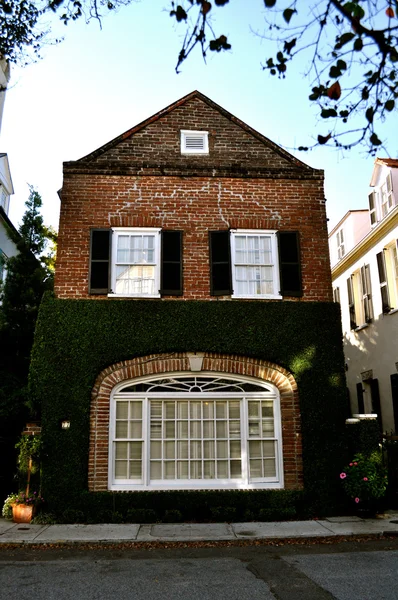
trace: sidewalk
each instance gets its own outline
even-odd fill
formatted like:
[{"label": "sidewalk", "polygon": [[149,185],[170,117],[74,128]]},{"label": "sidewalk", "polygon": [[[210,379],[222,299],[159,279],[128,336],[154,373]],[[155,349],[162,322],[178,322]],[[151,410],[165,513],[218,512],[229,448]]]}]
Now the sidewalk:
[{"label": "sidewalk", "polygon": [[398,536],[398,512],[392,511],[380,518],[362,519],[356,516],[336,517],[321,520],[273,522],[223,523],[196,524],[192,523],[141,525],[137,524],[57,525],[17,524],[0,518],[0,544],[28,544],[103,543],[192,542],[202,542],[305,538],[319,538],[343,536],[382,535]]}]

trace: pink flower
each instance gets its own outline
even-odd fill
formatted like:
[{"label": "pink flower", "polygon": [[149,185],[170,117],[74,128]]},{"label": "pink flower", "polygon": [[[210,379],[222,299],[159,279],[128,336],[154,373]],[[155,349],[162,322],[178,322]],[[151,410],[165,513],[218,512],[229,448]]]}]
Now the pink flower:
[{"label": "pink flower", "polygon": [[354,466],[358,466],[356,465],[359,463],[355,462],[353,464]]},{"label": "pink flower", "polygon": [[340,475],[340,479],[345,479],[347,476],[345,472],[342,472]]},{"label": "pink flower", "polygon": [[368,481],[368,479],[369,478],[365,477],[364,476],[363,481]]},{"label": "pink flower", "polygon": [[357,503],[361,502],[360,501],[360,500],[357,496],[355,499],[356,504]]},{"label": "pink flower", "polygon": [[353,466],[353,465],[352,461],[350,464],[349,462],[349,466]]}]

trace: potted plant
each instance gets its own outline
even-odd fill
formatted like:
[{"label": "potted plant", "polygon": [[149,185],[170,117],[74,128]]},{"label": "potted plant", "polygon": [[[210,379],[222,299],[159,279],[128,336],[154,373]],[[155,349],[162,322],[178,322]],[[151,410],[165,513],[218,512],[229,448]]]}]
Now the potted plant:
[{"label": "potted plant", "polygon": [[382,498],[385,496],[388,482],[387,475],[387,470],[383,462],[383,457],[381,451],[375,451],[368,455],[360,453],[356,454],[351,461],[339,475],[345,491],[354,502],[357,510],[361,513],[375,514],[380,507]]},{"label": "potted plant", "polygon": [[12,497],[12,518],[15,523],[30,523],[39,504],[43,502],[43,498],[35,491],[30,493],[28,492],[20,492]]}]

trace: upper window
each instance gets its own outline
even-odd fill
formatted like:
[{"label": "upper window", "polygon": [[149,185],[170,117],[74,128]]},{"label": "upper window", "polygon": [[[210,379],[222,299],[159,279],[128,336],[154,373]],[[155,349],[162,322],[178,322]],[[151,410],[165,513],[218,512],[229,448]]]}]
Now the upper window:
[{"label": "upper window", "polygon": [[107,229],[95,229],[91,231],[90,258],[89,291],[93,294],[107,294],[125,297],[157,297],[161,295],[182,295],[182,231],[161,230],[157,228],[114,228],[113,230]]},{"label": "upper window", "polygon": [[382,302],[382,307],[383,313],[387,313],[398,307],[398,240],[394,240],[392,243],[387,245],[383,250],[383,251],[377,254],[377,262],[379,275],[380,287]]},{"label": "upper window", "polygon": [[233,279],[233,296],[238,297],[260,297],[267,298],[280,297],[279,274],[276,231],[235,230],[231,232],[232,269]]},{"label": "upper window", "polygon": [[395,202],[393,188],[392,174],[389,172],[386,179],[378,189],[373,191],[369,194],[369,204],[371,225],[375,224],[384,218],[395,206]]},{"label": "upper window", "polygon": [[298,232],[292,231],[277,232],[273,230],[222,230],[209,232],[210,248],[211,295],[231,295],[238,298],[280,299],[282,295],[291,296],[302,296],[299,237]]},{"label": "upper window", "polygon": [[344,238],[343,229],[341,229],[337,232],[336,236],[337,246],[338,258],[339,260],[344,257],[345,253],[345,243]]},{"label": "upper window", "polygon": [[160,288],[160,229],[123,229],[115,228],[113,232],[112,249],[112,280],[111,289],[113,294],[120,296],[135,296],[158,297]]},{"label": "upper window", "polygon": [[209,154],[208,139],[208,132],[204,131],[197,131],[181,130],[181,154]]},{"label": "upper window", "polygon": [[355,329],[361,327],[370,322],[373,318],[373,305],[371,289],[370,266],[368,265],[364,265],[357,271],[350,276],[347,281],[347,286],[350,321],[350,328]]},{"label": "upper window", "polygon": [[117,387],[112,397],[110,420],[109,471],[109,487],[114,490],[153,489],[222,489],[283,488],[282,442],[279,395],[273,386],[254,380],[239,380],[203,374],[197,377],[190,375],[173,376],[139,383],[127,382]]}]

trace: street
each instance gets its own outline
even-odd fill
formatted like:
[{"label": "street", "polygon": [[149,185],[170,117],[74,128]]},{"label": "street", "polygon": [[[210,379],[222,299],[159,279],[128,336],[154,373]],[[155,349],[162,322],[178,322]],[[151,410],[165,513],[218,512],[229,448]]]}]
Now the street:
[{"label": "street", "polygon": [[107,600],[115,597],[119,600],[173,600],[209,600],[218,599],[239,600],[323,600],[334,598],[338,600],[398,600],[398,538],[363,541],[359,540],[324,544],[314,542],[295,544],[280,542],[274,545],[247,545],[241,546],[220,544],[213,547],[180,546],[170,547],[135,547],[131,545],[94,546],[82,548],[78,546],[29,548],[28,546],[1,548],[0,553],[0,597],[27,600],[35,597],[44,600]]}]

